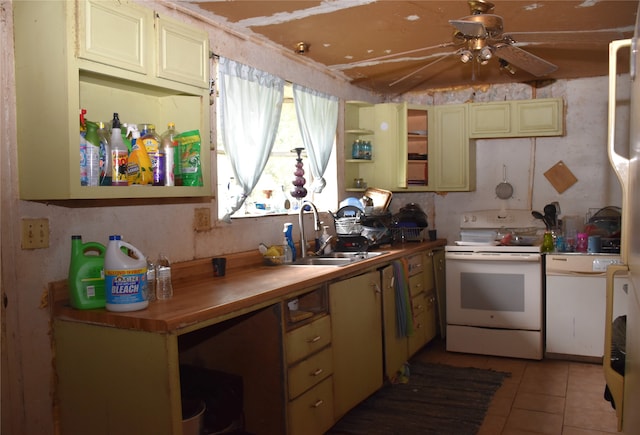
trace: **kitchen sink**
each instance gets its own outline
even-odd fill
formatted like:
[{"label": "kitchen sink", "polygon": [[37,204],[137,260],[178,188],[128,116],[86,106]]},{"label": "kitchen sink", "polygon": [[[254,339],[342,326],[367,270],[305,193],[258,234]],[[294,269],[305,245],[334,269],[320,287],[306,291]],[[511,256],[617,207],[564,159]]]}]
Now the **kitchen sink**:
[{"label": "kitchen sink", "polygon": [[298,259],[290,265],[299,266],[342,266],[377,257],[388,252],[334,252],[330,254],[318,256],[310,256]]}]

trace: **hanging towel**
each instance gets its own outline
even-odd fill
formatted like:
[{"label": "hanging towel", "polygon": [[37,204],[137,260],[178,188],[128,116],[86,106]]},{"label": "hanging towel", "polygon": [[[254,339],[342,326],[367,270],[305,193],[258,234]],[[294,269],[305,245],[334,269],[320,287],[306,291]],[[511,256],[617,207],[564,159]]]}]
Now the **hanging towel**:
[{"label": "hanging towel", "polygon": [[413,321],[412,308],[409,295],[408,276],[408,264],[405,258],[393,262],[395,281],[396,320],[397,334],[398,337],[407,337],[413,335]]}]

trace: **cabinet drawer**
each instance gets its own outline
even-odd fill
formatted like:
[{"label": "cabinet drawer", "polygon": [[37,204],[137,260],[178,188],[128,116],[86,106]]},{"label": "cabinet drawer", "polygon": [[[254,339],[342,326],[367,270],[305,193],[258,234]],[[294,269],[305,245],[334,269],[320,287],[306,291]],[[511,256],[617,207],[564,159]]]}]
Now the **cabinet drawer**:
[{"label": "cabinet drawer", "polygon": [[415,296],[421,293],[425,290],[424,287],[424,278],[422,274],[418,275],[410,276],[409,281],[409,289],[411,297]]},{"label": "cabinet drawer", "polygon": [[288,384],[289,398],[293,399],[316,384],[325,379],[332,374],[332,360],[333,356],[331,346],[324,350],[302,361],[298,364],[288,369]]},{"label": "cabinet drawer", "polygon": [[412,256],[407,257],[408,267],[408,272],[410,276],[412,276],[423,272],[424,268],[424,263],[423,254],[410,255]]},{"label": "cabinet drawer", "polygon": [[286,360],[288,364],[298,361],[328,345],[331,341],[331,327],[330,316],[326,315],[311,323],[291,331],[287,333],[285,338]]},{"label": "cabinet drawer", "polygon": [[416,296],[411,299],[412,306],[412,310],[414,317],[415,318],[419,317],[426,309],[426,303],[427,303],[425,299],[424,294],[419,294],[421,295]]},{"label": "cabinet drawer", "polygon": [[288,405],[289,413],[288,419],[289,423],[289,435],[320,435],[325,433],[334,423],[333,405],[333,384],[332,377],[329,377],[312,389],[308,391]]}]

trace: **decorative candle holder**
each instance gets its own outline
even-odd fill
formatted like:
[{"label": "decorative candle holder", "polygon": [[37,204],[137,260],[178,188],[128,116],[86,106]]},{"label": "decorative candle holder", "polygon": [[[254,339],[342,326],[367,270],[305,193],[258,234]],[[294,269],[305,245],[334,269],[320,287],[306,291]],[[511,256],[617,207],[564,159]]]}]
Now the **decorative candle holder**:
[{"label": "decorative candle holder", "polygon": [[305,148],[299,147],[292,150],[297,153],[297,155],[294,173],[295,177],[292,183],[295,186],[293,190],[290,192],[291,196],[299,200],[307,196],[307,190],[304,186],[307,180],[304,177],[303,162],[302,164],[301,152]]}]

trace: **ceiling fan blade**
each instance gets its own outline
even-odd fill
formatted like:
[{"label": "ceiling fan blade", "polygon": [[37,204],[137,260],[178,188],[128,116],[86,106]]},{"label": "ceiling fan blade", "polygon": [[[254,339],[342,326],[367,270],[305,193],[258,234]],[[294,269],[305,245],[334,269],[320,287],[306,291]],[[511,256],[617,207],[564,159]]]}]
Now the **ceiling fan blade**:
[{"label": "ceiling fan blade", "polygon": [[[582,43],[586,44],[601,43],[608,43],[612,41],[625,38],[625,32],[620,30],[604,29],[603,30],[575,31],[557,31],[535,32],[512,32],[504,34],[504,38],[519,43]],[[628,33],[632,34],[632,29]]]},{"label": "ceiling fan blade", "polygon": [[349,67],[354,67],[359,65],[393,58],[425,51],[451,47],[457,45],[453,42],[444,43],[432,46],[424,47],[419,48],[402,52],[388,54],[355,62],[349,64]]},{"label": "ceiling fan blade", "polygon": [[549,74],[557,70],[557,66],[543,59],[517,47],[507,44],[498,44],[494,46],[494,51],[496,56],[504,60],[518,68],[528,72],[538,77],[541,77]]},{"label": "ceiling fan blade", "polygon": [[481,22],[461,20],[449,20],[449,23],[453,26],[466,37],[475,38],[483,38],[487,36],[487,32],[485,26]]},{"label": "ceiling fan blade", "polygon": [[391,87],[401,82],[423,70],[430,66],[431,66],[443,60],[456,53],[458,52],[456,51],[452,52],[450,52],[439,58],[427,64],[400,78],[390,83],[388,86]]}]

